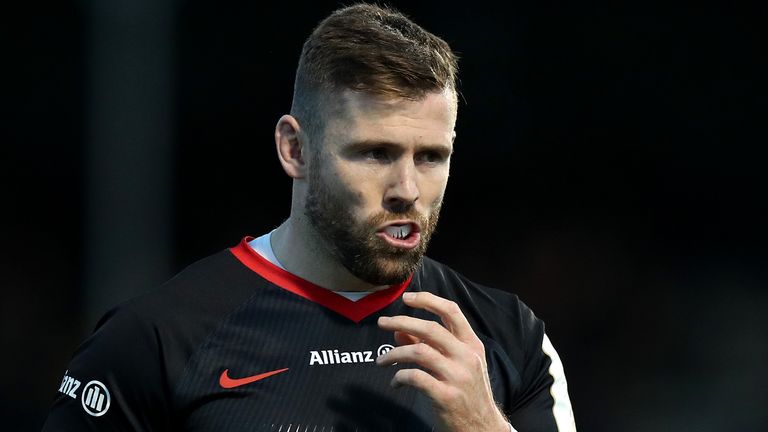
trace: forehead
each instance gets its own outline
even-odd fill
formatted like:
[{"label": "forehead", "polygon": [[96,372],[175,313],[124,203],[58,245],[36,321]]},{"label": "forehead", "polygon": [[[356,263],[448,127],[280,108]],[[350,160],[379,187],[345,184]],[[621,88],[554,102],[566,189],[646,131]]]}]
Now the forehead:
[{"label": "forehead", "polygon": [[326,125],[325,132],[326,144],[332,145],[358,141],[380,140],[384,142],[437,144],[450,146],[453,140],[456,117],[456,100],[455,93],[449,90],[441,92],[427,93],[423,98],[416,100],[397,98],[385,98],[368,94],[346,90],[335,98],[335,109],[326,113]]}]

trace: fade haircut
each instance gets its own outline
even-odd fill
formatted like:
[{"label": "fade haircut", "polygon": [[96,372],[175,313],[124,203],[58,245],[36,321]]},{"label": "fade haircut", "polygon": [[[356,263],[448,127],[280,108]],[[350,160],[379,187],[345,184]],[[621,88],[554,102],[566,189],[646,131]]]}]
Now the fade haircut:
[{"label": "fade haircut", "polygon": [[457,104],[456,90],[457,56],[445,41],[421,27],[401,13],[389,7],[363,3],[359,3],[338,9],[318,24],[305,42],[300,56],[296,75],[291,113],[299,122],[311,141],[324,132],[324,112],[339,108],[327,105],[331,102],[329,96],[337,95],[347,89],[387,98],[399,98],[418,100],[433,92],[451,91]]}]

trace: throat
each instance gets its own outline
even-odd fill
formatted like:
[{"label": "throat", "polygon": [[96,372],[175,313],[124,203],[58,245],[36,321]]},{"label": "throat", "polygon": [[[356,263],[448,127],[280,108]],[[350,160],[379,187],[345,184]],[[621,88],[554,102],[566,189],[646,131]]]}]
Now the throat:
[{"label": "throat", "polygon": [[377,286],[359,279],[344,266],[341,261],[326,245],[317,232],[309,227],[299,228],[290,218],[272,232],[270,244],[273,249],[273,256],[281,263],[280,267],[292,274],[323,288],[337,292],[360,293],[369,293],[389,288],[389,285]]}]

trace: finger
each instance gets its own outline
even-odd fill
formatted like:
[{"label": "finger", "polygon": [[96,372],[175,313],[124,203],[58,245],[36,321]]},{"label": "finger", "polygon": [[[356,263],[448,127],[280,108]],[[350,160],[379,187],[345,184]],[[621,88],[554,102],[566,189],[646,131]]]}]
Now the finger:
[{"label": "finger", "polygon": [[427,310],[439,316],[447,329],[459,339],[465,342],[469,342],[474,341],[477,337],[459,306],[454,302],[435,295],[429,292],[408,292],[403,295],[403,300],[405,304],[411,307]]},{"label": "finger", "polygon": [[460,341],[444,327],[438,323],[434,321],[425,320],[403,315],[398,316],[390,317],[383,316],[378,319],[378,326],[384,330],[405,332],[413,337],[426,342],[447,355],[460,355],[459,349]]},{"label": "finger", "polygon": [[410,386],[420,390],[433,400],[435,400],[440,393],[446,386],[427,372],[417,369],[401,369],[395,373],[391,381],[390,385],[395,388],[398,388],[402,386]]},{"label": "finger", "polygon": [[376,363],[381,366],[391,365],[397,363],[414,363],[428,370],[439,380],[451,380],[453,371],[459,369],[453,366],[453,362],[437,350],[425,343],[417,343],[394,348],[378,358],[377,357]]},{"label": "finger", "polygon": [[416,337],[404,332],[398,331],[394,331],[394,338],[396,342],[399,346],[412,344],[419,343],[420,339],[416,338]]}]

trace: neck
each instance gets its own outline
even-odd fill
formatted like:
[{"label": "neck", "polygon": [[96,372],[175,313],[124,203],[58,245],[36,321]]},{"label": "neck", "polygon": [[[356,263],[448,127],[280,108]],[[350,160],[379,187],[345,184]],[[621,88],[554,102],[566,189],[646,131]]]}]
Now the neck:
[{"label": "neck", "polygon": [[271,242],[274,254],[287,271],[314,284],[333,291],[374,291],[389,287],[372,285],[354,276],[338,259],[329,249],[324,241],[304,217],[297,217],[295,212],[272,233]]}]

